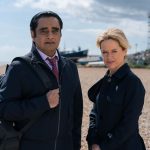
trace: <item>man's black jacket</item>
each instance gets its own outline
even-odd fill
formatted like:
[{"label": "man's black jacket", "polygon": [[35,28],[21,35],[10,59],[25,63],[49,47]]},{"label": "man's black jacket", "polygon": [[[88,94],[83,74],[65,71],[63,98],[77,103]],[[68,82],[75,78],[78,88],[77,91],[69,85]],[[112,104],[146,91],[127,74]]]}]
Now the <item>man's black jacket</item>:
[{"label": "man's black jacket", "polygon": [[[10,121],[16,121],[16,127],[19,131],[26,123],[43,113],[42,117],[26,132],[21,141],[20,150],[79,150],[81,145],[81,130],[83,107],[83,103],[80,83],[77,68],[75,64],[71,61],[59,56],[59,65],[60,81],[58,84],[55,77],[44,61],[41,58],[37,51],[33,45],[31,52],[27,55],[31,58],[32,65],[40,65],[45,71],[48,76],[49,76],[51,83],[48,89],[45,88],[42,82],[29,66],[22,62],[14,61],[9,67],[4,78],[0,91],[0,98],[2,102],[0,104],[0,117]],[[59,105],[54,108],[50,108],[46,97],[46,93],[50,90],[55,89],[59,87],[60,93],[60,98]]]}]

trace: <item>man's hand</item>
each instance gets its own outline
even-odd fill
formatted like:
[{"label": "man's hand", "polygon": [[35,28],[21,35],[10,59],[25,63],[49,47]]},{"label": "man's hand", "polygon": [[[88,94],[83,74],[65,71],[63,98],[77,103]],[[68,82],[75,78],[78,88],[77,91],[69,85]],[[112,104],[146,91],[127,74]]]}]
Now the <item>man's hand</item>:
[{"label": "man's hand", "polygon": [[59,103],[59,89],[53,89],[55,90],[51,90],[46,94],[50,108],[52,108],[56,107]]},{"label": "man's hand", "polygon": [[92,146],[92,150],[101,150],[99,146],[100,145],[94,144]]}]

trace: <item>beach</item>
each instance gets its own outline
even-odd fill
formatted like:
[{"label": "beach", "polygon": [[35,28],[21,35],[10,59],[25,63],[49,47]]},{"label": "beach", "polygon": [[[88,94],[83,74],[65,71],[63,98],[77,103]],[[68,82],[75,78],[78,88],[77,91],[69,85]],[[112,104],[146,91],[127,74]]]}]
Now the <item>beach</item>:
[{"label": "beach", "polygon": [[[104,76],[105,72],[106,72],[106,68],[102,68],[82,67],[78,67],[79,74],[81,82],[81,84],[83,92],[84,106],[84,110],[82,128],[82,146],[81,150],[87,150],[87,146],[86,139],[87,132],[89,121],[89,115],[92,105],[92,104],[89,100],[87,94],[88,89],[97,81]],[[146,92],[145,101],[142,113],[139,120],[139,127],[142,138],[143,137],[147,150],[150,150],[150,76],[150,69],[132,69],[135,74],[139,77],[144,85]],[[5,66],[1,66],[0,69],[0,73],[3,73],[5,69]]]},{"label": "beach", "polygon": [[[82,129],[82,150],[87,150],[86,138],[88,125],[89,123],[89,118],[88,118],[90,110],[91,110],[92,104],[89,100],[87,96],[87,92],[89,88],[92,85],[102,77],[103,77],[106,71],[106,68],[79,68],[79,73],[81,81],[81,85],[83,90],[84,106],[83,122]],[[139,120],[139,127],[141,135],[143,138],[147,149],[145,150],[150,150],[150,76],[149,78],[150,73],[150,69],[132,69],[132,70],[141,80],[144,85],[146,92],[145,101],[142,113]]]}]

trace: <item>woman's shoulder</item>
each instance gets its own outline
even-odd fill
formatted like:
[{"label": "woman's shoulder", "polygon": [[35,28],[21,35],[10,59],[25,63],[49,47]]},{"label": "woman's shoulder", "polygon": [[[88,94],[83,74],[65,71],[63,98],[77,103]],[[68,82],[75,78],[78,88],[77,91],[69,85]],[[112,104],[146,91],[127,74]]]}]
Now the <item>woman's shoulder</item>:
[{"label": "woman's shoulder", "polygon": [[135,89],[140,88],[142,91],[142,88],[144,92],[145,90],[144,86],[140,78],[131,70],[128,74],[126,78],[126,83],[129,85],[127,86],[131,88],[129,89]]},{"label": "woman's shoulder", "polygon": [[131,69],[130,72],[127,74],[126,79],[131,83],[136,83],[141,82],[141,80]]},{"label": "woman's shoulder", "polygon": [[88,92],[88,96],[91,101],[95,102],[97,93],[98,93],[101,85],[103,81],[103,78],[98,81],[93,85],[89,88]]}]

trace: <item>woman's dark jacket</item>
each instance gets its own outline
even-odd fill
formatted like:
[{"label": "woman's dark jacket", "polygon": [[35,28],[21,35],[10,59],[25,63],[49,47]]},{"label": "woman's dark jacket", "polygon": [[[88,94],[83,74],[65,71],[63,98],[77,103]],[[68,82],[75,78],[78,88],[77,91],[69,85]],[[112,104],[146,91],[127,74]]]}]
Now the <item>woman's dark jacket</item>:
[{"label": "woman's dark jacket", "polygon": [[[60,80],[59,85],[56,79],[47,65],[41,58],[37,51],[33,45],[31,52],[27,55],[31,58],[32,63],[41,66],[49,77],[51,83],[47,90],[39,78],[32,69],[23,62],[15,61],[10,65],[3,80],[3,82],[0,91],[0,98],[2,101],[0,105],[0,117],[10,121],[16,121],[16,129],[21,129],[26,123],[35,118],[41,114],[43,114],[30,129],[26,132],[21,141],[20,150],[79,150],[81,145],[81,128],[83,103],[80,83],[77,68],[75,64],[71,61],[59,56],[59,66]],[[60,92],[60,96],[59,105],[54,108],[50,108],[46,95],[47,91],[58,88],[59,88]]]},{"label": "woman's dark jacket", "polygon": [[144,101],[145,90],[139,78],[132,72],[127,64],[124,64],[119,70],[110,77],[107,72],[105,76],[99,81],[90,88],[88,92],[89,99],[95,104],[91,112],[90,117],[90,126],[88,131],[87,140],[90,148],[91,144],[96,144],[100,145],[101,150],[143,150],[145,149],[143,140],[139,134],[138,121],[141,114],[142,109]]}]

